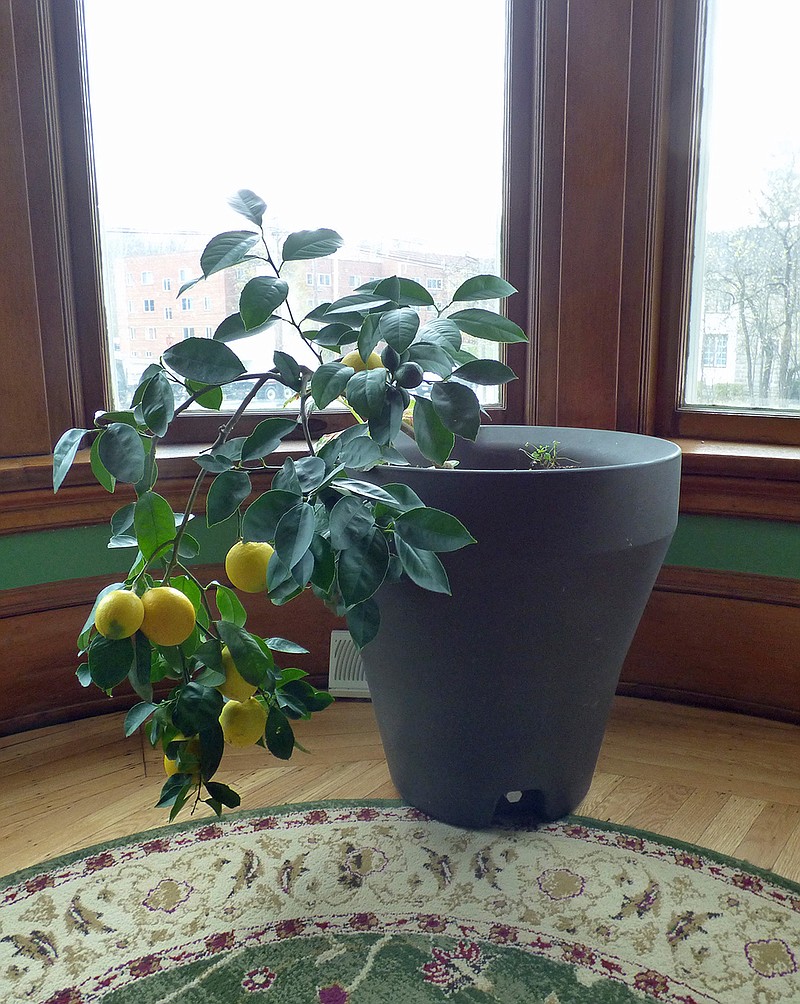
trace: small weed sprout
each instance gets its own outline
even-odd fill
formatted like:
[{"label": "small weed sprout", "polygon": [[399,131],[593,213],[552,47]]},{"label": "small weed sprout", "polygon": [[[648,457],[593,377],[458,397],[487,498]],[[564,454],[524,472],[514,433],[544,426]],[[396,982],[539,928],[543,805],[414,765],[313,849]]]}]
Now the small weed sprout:
[{"label": "small weed sprout", "polygon": [[542,444],[534,446],[527,442],[520,450],[529,458],[531,470],[546,470],[578,466],[578,462],[566,457],[559,456],[558,451],[559,443],[555,441],[550,445]]}]

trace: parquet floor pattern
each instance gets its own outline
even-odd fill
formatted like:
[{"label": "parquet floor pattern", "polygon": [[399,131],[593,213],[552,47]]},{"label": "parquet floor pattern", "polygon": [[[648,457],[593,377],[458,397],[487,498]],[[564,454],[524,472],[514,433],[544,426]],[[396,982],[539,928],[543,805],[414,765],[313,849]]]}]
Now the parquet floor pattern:
[{"label": "parquet floor pattern", "polygon": [[[614,706],[592,786],[579,813],[692,842],[748,861],[800,882],[800,726],[718,711],[619,697]],[[163,825],[167,813],[153,808],[163,777],[161,756],[138,734],[126,740],[120,715],[114,714],[0,738],[2,809],[0,816],[0,875],[73,850]],[[388,774],[370,702],[341,700],[308,723],[298,723],[297,736],[310,753],[298,752],[288,764],[274,760],[262,749],[227,751],[220,778],[240,790],[242,809],[334,798],[397,798]]]}]

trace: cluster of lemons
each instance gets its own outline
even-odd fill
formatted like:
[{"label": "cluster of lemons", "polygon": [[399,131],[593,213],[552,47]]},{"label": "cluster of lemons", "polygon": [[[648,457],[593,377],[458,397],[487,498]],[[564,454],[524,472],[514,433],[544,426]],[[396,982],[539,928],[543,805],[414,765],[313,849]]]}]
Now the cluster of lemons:
[{"label": "cluster of lemons", "polygon": [[[104,637],[115,640],[129,638],[140,630],[157,646],[178,646],[188,639],[195,627],[196,617],[194,606],[188,596],[176,588],[166,585],[158,585],[148,589],[140,596],[130,589],[115,589],[106,594],[97,605],[94,620],[95,627]],[[247,682],[238,671],[228,648],[222,648],[222,664],[227,679],[217,688],[227,700],[219,717],[225,741],[237,747],[253,746],[264,734],[268,712],[256,696],[257,687]],[[229,550],[225,562],[226,574],[235,588],[251,593],[263,592],[266,588],[267,565],[274,551],[269,543],[237,541]],[[179,765],[165,755],[164,767],[168,776],[176,773]],[[198,739],[190,739],[186,750],[195,756],[199,749]]]}]

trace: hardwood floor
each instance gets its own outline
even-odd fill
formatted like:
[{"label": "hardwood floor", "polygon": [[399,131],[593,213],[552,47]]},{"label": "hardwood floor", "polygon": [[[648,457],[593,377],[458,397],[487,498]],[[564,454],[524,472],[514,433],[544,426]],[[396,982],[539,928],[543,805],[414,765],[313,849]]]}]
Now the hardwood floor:
[{"label": "hardwood floor", "polygon": [[[616,699],[591,791],[578,811],[596,818],[625,824],[696,843],[800,880],[800,726],[746,716],[621,697]],[[0,875],[70,851],[165,824],[166,812],[152,808],[163,777],[161,758],[140,735],[124,739],[121,715],[114,714],[0,738],[0,774],[3,780],[3,811],[0,817]],[[299,723],[298,738],[312,753],[297,752],[290,763],[277,762],[261,749],[227,751],[221,778],[241,791],[244,809],[329,798],[398,797],[387,770],[369,702],[340,701],[310,722]]]}]

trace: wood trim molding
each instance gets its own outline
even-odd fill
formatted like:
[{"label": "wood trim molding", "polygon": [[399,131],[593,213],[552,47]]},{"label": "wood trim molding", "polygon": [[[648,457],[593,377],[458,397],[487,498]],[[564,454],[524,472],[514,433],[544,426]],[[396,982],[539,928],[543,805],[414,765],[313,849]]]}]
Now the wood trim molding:
[{"label": "wood trim molding", "polygon": [[796,654],[800,647],[800,581],[741,573],[669,566],[662,569],[627,658],[619,687],[619,693],[754,714],[779,720],[800,722],[800,662]]}]

